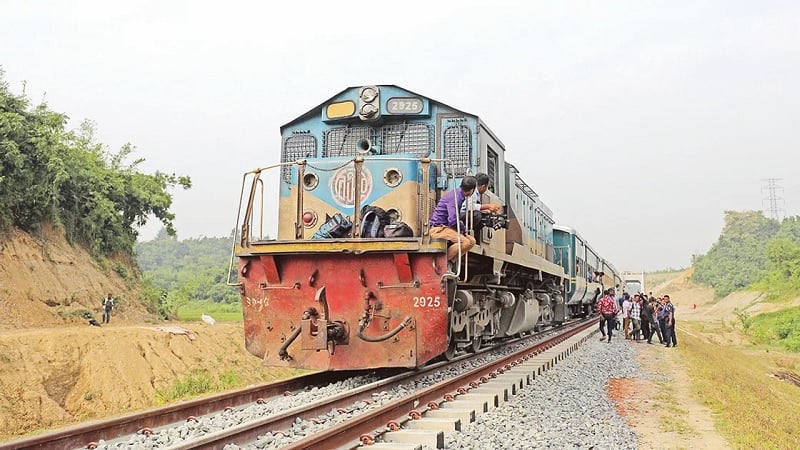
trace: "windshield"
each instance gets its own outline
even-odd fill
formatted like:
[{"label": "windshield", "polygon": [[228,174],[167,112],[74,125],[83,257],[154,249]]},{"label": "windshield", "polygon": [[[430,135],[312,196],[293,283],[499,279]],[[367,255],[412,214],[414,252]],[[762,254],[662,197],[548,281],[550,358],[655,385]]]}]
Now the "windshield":
[{"label": "windshield", "polygon": [[640,293],[642,290],[642,285],[639,281],[633,280],[629,280],[631,281],[626,281],[627,288],[627,292],[631,293],[629,294],[633,294]]}]

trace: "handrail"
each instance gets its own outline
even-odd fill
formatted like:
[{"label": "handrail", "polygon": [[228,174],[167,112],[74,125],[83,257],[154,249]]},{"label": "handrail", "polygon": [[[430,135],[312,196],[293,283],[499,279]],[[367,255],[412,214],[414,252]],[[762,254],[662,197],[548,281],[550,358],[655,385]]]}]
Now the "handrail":
[{"label": "handrail", "polygon": [[[242,224],[241,235],[241,245],[246,246],[249,240],[249,223],[252,217],[253,201],[255,194],[255,190],[257,183],[261,182],[263,187],[263,183],[260,179],[261,172],[279,167],[287,166],[300,163],[300,161],[295,161],[291,162],[285,162],[271,165],[255,169],[244,173],[242,177],[242,185],[240,193],[240,199],[238,205],[236,222],[234,228],[234,234],[232,238],[231,254],[229,264],[226,280],[226,285],[231,286],[240,286],[242,283],[231,283],[231,272],[233,268],[233,261],[235,256],[236,238],[236,233],[239,229],[240,222]],[[240,221],[242,218],[242,204],[244,197],[244,191],[248,175],[253,175],[254,177],[252,184],[247,206],[245,212],[244,220]],[[261,224],[263,234],[263,211],[262,213]],[[262,208],[263,206],[263,189],[262,191]]]},{"label": "handrail", "polygon": [[[297,198],[295,232],[295,239],[304,239],[304,228],[302,223],[303,205],[303,179],[304,167],[309,164],[306,159],[284,162],[261,167],[248,171],[243,174],[236,221],[232,243],[226,285],[239,287],[241,283],[231,283],[231,277],[237,240],[235,235],[241,224],[241,234],[239,242],[242,247],[249,245],[255,196],[257,190],[257,186],[261,186],[262,206],[260,226],[260,231],[263,238],[263,223],[264,183],[261,177],[262,172],[276,168],[294,165],[298,165]],[[352,163],[356,166],[355,171],[356,182],[353,189],[360,190],[360,169],[365,161],[418,161],[424,164],[446,162],[450,159],[440,158],[418,157],[397,157],[369,156],[357,155],[343,165]],[[354,192],[354,219],[350,237],[356,238],[361,235],[358,233],[360,226],[360,213],[359,208],[361,203],[360,192]],[[458,220],[456,229],[459,235],[456,243],[459,247],[457,272],[455,277],[460,277],[462,257],[466,262],[467,256],[461,253],[461,237],[460,220]],[[424,208],[428,209],[428,198],[427,191],[430,184],[430,171],[425,171],[423,179],[424,184],[423,191]],[[247,178],[252,175],[253,179],[244,214],[242,218],[242,207],[244,199],[244,192]],[[421,233],[425,234],[425,225],[429,225],[429,218],[419,218]],[[446,173],[445,178],[452,181],[452,189],[455,189],[455,175]],[[456,211],[456,217],[460,217],[460,211]]]}]

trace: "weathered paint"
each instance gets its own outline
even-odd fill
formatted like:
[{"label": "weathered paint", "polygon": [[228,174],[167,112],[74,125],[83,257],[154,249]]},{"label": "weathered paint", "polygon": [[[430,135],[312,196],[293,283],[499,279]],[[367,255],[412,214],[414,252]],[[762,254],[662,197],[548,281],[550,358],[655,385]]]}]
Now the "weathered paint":
[{"label": "weathered paint", "polygon": [[[447,346],[447,335],[441,331],[447,329],[447,293],[443,291],[440,274],[435,272],[434,259],[439,267],[446,267],[443,254],[403,253],[326,254],[323,258],[319,253],[308,252],[292,254],[271,254],[267,257],[240,257],[240,280],[243,284],[243,305],[246,348],[254,355],[263,358],[266,365],[298,367],[323,370],[362,369],[384,367],[416,367],[444,352]],[[304,340],[313,340],[312,336],[302,332],[288,348],[290,359],[280,359],[278,350],[300,325],[303,312],[312,307],[322,314],[323,306],[314,298],[324,285],[330,316],[327,320],[346,322],[349,328],[346,345],[336,345],[332,354],[329,349],[303,350]],[[368,297],[370,305],[381,304],[363,335],[374,338],[385,335],[410,317],[409,325],[394,336],[382,342],[366,342],[357,336],[359,322],[364,316]],[[273,261],[280,279],[273,277]]]}]

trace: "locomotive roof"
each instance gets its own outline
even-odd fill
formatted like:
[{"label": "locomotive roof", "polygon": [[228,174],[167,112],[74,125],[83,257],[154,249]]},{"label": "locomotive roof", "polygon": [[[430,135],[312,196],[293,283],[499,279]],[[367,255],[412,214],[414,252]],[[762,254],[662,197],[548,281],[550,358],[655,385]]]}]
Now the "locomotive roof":
[{"label": "locomotive roof", "polygon": [[[320,104],[310,110],[287,123],[281,126],[281,130],[298,122],[313,117],[318,117],[323,107],[347,91],[355,89],[359,89],[364,86],[351,86],[340,91]],[[425,98],[432,102],[434,102],[461,113],[467,115],[477,118],[477,116],[448,105],[424,95],[412,91],[397,85],[374,85],[380,88],[387,87],[391,87],[405,91],[412,95]],[[482,125],[491,133],[491,132],[485,124]]]}]

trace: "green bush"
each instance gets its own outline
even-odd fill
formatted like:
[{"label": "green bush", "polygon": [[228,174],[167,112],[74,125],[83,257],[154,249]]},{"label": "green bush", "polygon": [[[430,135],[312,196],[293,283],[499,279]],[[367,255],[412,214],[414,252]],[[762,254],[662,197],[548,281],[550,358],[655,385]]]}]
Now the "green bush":
[{"label": "green bush", "polygon": [[775,312],[760,314],[749,318],[750,324],[746,332],[755,339],[759,343],[778,346],[792,352],[800,352],[800,307],[794,307]]}]

